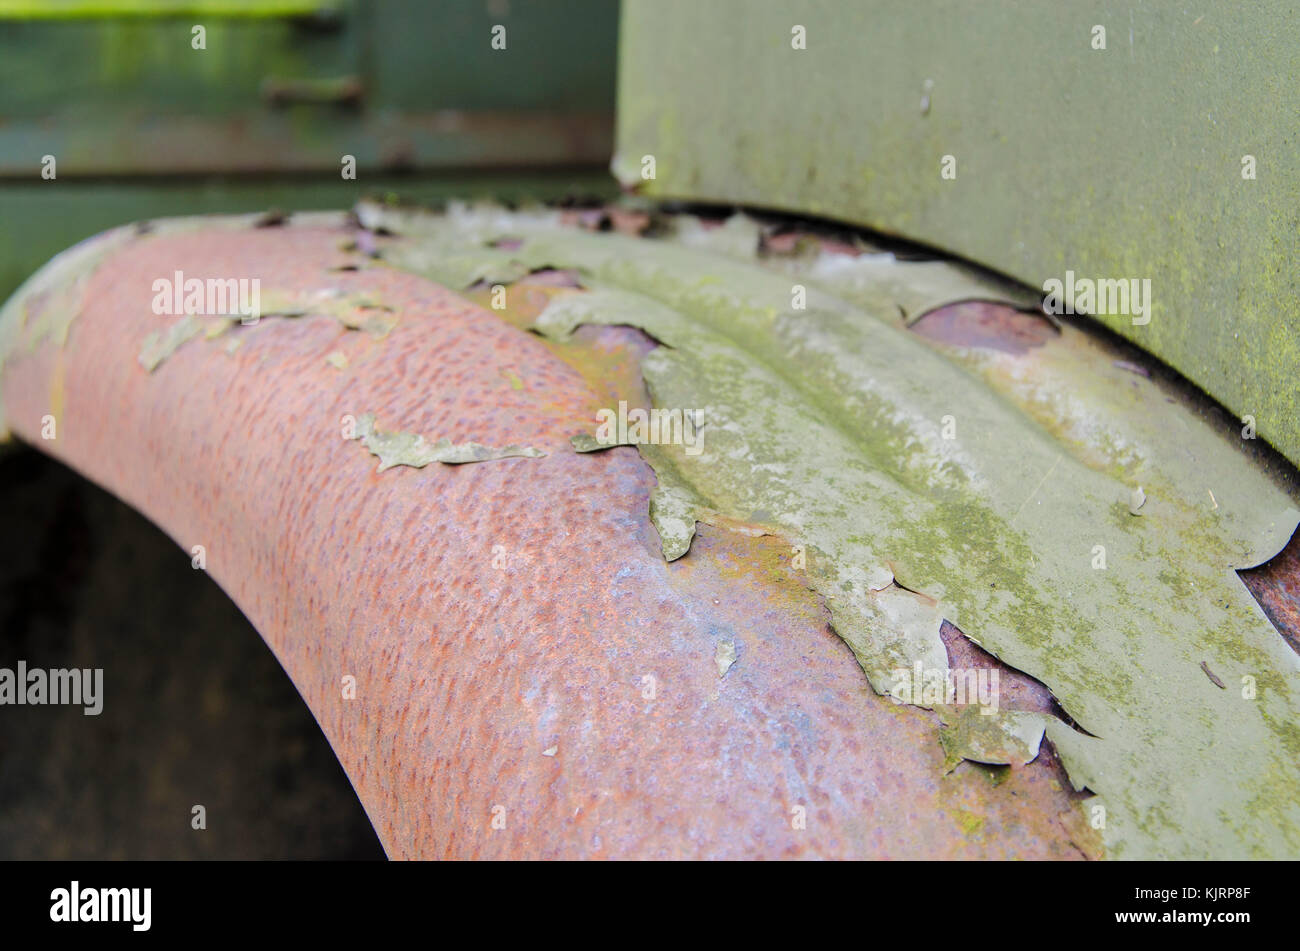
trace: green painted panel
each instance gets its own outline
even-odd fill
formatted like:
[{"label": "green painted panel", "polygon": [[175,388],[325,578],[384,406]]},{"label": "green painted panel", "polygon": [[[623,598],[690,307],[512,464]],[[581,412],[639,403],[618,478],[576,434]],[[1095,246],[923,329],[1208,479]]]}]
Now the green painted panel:
[{"label": "green painted panel", "polygon": [[[1164,359],[1238,414],[1255,416],[1260,435],[1300,463],[1300,401],[1294,376],[1300,357],[1300,21],[1294,2],[1268,0],[1242,7],[1197,3],[1079,0],[1068,5],[1009,0],[915,4],[900,0],[787,4],[769,0],[625,0],[622,13],[616,175],[650,194],[798,211],[874,227],[974,260],[1038,287],[1071,271],[1081,279],[1150,279],[1150,321],[1135,325],[1133,314],[1099,314],[1097,319]],[[644,155],[656,157],[655,180],[641,181]],[[940,176],[944,155],[955,158],[955,179]],[[1257,177],[1243,178],[1243,156],[1253,156]],[[806,31],[806,49],[793,49],[795,26]],[[1105,27],[1105,49],[1095,48],[1095,26]]]}]

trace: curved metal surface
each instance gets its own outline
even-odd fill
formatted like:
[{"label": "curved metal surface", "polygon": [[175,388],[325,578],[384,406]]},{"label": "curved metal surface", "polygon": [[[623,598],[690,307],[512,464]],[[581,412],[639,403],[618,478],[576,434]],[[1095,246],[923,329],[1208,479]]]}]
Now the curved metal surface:
[{"label": "curved metal surface", "polygon": [[[130,237],[108,254],[81,290],[66,346],[47,340],[7,362],[0,387],[12,431],[121,496],[164,528],[186,553],[202,544],[208,570],[265,637],[317,717],[392,857],[1081,857],[1098,849],[1049,749],[1027,767],[985,768],[966,762],[945,775],[937,716],[875,696],[846,645],[827,628],[827,612],[770,551],[776,540],[703,524],[689,558],[666,565],[645,513],[654,474],[630,447],[582,456],[569,451],[569,435],[586,427],[603,396],[536,339],[438,285],[404,272],[362,268],[341,220],[277,228],[214,227]],[[258,277],[264,290],[378,302],[399,318],[386,338],[343,328],[334,316],[275,317],[179,348],[151,375],[137,362],[143,338],[176,319],[151,313],[152,281],[175,273]],[[376,459],[340,433],[344,417],[367,412],[387,427],[492,445],[527,444],[548,455],[471,465],[376,471]],[[608,352],[637,341],[617,327],[592,343]],[[1042,688],[1025,678],[1026,708],[1050,702]],[[736,663],[719,677],[718,645],[733,645]],[[41,438],[46,415],[57,417],[57,438]],[[978,650],[945,628],[951,650]],[[325,359],[337,350],[348,357],[342,370]]]}]

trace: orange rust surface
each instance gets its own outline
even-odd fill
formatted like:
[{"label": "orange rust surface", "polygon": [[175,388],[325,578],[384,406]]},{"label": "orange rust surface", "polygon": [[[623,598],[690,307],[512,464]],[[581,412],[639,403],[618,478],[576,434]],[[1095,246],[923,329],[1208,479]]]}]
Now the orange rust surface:
[{"label": "orange rust surface", "polygon": [[[876,697],[815,597],[800,584],[776,541],[704,525],[689,556],[668,566],[645,514],[654,476],[632,448],[576,455],[567,438],[592,426],[590,410],[606,398],[544,343],[427,280],[382,268],[340,272],[342,231],[287,228],[143,236],[111,256],[96,272],[63,352],[48,344],[6,365],[2,393],[13,431],[119,495],[161,525],[185,551],[204,545],[208,570],[266,639],[321,723],[391,857],[1078,857],[1093,850],[1049,751],[1027,767],[993,771],[966,762],[945,776],[935,715]],[[152,281],[180,270],[191,276],[257,276],[264,289],[340,290],[376,297],[401,316],[390,336],[378,341],[325,317],[269,318],[212,341],[189,341],[150,375],[136,361],[144,336],[176,319],[151,313]],[[375,472],[377,459],[339,434],[343,415],[375,412],[379,426],[494,445],[521,443],[545,450],[546,458]],[[56,389],[62,404],[57,440],[39,438]],[[735,644],[736,664],[720,678],[715,655],[721,641]],[[324,361],[336,349],[350,357],[342,371]],[[951,650],[976,649],[948,630]],[[356,677],[356,699],[343,696],[347,676]],[[593,337],[587,344],[616,348],[620,340]],[[232,334],[244,341],[232,354],[222,345]]]},{"label": "orange rust surface", "polygon": [[1288,545],[1280,554],[1266,564],[1240,572],[1242,579],[1268,617],[1295,651],[1300,654],[1300,532],[1296,533]]}]

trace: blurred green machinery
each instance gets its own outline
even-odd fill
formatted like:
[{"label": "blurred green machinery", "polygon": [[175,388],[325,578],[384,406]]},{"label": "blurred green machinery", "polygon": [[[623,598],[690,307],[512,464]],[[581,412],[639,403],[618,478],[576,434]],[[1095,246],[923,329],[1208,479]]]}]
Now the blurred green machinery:
[{"label": "blurred green machinery", "polygon": [[[448,197],[559,198],[573,193],[607,198],[617,190],[607,168],[612,145],[618,7],[616,0],[568,0],[561,4],[508,0],[49,0],[0,0],[0,300],[57,251],[112,225],[161,215],[347,207],[362,196],[388,192],[435,204]],[[355,158],[356,179],[344,179],[344,156]],[[43,178],[45,156],[53,156],[55,179]]]}]

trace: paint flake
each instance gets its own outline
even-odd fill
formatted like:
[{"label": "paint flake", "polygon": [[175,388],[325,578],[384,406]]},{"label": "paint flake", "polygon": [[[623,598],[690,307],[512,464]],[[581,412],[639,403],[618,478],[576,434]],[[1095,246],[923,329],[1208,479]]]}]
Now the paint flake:
[{"label": "paint flake", "polygon": [[434,462],[456,465],[519,457],[543,457],[545,453],[530,447],[513,444],[497,449],[470,442],[455,444],[445,437],[430,443],[417,433],[379,431],[374,425],[375,414],[363,414],[357,418],[355,439],[359,440],[371,453],[380,459],[379,472],[398,466],[421,468]]}]

